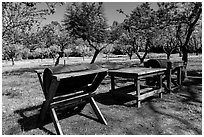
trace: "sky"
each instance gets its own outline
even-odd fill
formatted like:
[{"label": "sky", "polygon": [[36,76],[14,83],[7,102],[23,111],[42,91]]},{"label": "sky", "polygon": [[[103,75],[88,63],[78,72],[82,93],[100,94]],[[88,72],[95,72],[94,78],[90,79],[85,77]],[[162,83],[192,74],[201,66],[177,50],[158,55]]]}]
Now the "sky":
[{"label": "sky", "polygon": [[[106,17],[108,22],[106,23],[111,26],[114,20],[120,23],[123,22],[123,21],[125,17],[124,15],[120,14],[115,10],[120,9],[122,9],[126,14],[130,14],[133,9],[142,3],[143,2],[104,2],[104,7],[105,17]],[[51,15],[48,16],[47,19],[42,22],[44,24],[50,23],[52,21],[56,21],[60,22],[63,18],[66,7],[66,3],[65,5],[57,7],[56,10],[55,14]],[[151,7],[155,9],[157,9],[157,6],[156,2],[151,2]]]}]

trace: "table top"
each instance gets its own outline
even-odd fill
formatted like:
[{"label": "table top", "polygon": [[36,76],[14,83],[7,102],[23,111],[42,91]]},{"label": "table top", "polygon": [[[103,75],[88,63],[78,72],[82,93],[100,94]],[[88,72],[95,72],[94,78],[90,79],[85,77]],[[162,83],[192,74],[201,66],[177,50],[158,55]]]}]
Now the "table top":
[{"label": "table top", "polygon": [[132,77],[151,74],[162,72],[165,72],[166,70],[166,68],[152,68],[136,67],[132,67],[130,68],[125,68],[114,70],[109,70],[109,72],[108,72],[110,76],[121,75],[127,76],[128,77]]}]

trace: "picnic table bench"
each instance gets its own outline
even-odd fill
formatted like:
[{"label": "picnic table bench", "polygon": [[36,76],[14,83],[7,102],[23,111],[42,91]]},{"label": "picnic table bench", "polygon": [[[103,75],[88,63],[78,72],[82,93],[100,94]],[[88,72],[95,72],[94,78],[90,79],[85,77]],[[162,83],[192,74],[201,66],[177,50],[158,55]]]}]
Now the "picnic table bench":
[{"label": "picnic table bench", "polygon": [[[111,90],[109,90],[113,93],[122,92],[126,92],[126,93],[130,92],[134,92],[133,96],[134,96],[137,102],[137,107],[140,107],[141,105],[141,101],[148,97],[152,96],[156,94],[159,94],[160,97],[162,97],[162,76],[165,75],[166,69],[162,68],[151,68],[137,67],[134,67],[130,68],[125,68],[114,70],[109,70],[109,72],[108,73],[111,78]],[[115,77],[128,78],[133,79],[134,82],[135,83],[130,85],[122,87],[116,89],[115,86]],[[151,87],[152,86],[145,85],[147,86],[142,86],[141,83],[142,80],[149,77],[154,77],[152,76],[157,76],[157,81],[156,85]],[[141,88],[142,87],[144,88]]]},{"label": "picnic table bench", "polygon": [[[72,108],[77,107],[77,110],[80,111],[82,110],[86,103],[90,103],[95,113],[98,118],[103,124],[107,125],[107,123],[101,112],[98,107],[93,97],[96,95],[96,90],[100,84],[101,82],[107,74],[107,69],[101,68],[98,66],[94,64],[83,64],[81,65],[63,66],[59,66],[51,68],[47,68],[43,70],[35,70],[38,76],[43,92],[45,97],[45,101],[43,103],[40,114],[39,121],[41,123],[45,120],[46,116],[46,113],[49,112],[50,114],[56,130],[57,134],[63,134],[57,115],[56,110],[57,108],[66,106]],[[85,104],[83,105],[80,104]]]}]

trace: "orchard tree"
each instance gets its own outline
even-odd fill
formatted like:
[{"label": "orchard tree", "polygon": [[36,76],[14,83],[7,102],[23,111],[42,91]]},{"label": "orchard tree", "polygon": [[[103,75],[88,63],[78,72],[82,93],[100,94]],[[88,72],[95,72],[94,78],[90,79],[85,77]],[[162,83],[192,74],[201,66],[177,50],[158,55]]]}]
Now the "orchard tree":
[{"label": "orchard tree", "polygon": [[[3,2],[2,5],[2,27],[3,25],[2,32],[2,37],[5,38],[6,36],[6,35],[10,34],[10,30],[12,33],[12,30],[17,28],[23,30],[21,31],[29,30],[35,25],[39,25],[40,21],[47,15],[49,15],[55,13],[55,7],[58,5],[63,5],[63,3],[61,1],[60,3],[56,2],[48,2],[44,3],[32,2]],[[37,8],[38,3],[39,4],[46,4],[48,8],[42,9]]]},{"label": "orchard tree", "polygon": [[131,46],[132,43],[130,39],[129,39],[125,33],[123,33],[116,42],[118,44],[119,44],[121,49],[123,53],[126,53],[129,57],[130,61],[132,58],[132,56],[134,52],[133,49],[134,51],[132,44]]},{"label": "orchard tree", "polygon": [[76,39],[81,38],[85,41],[88,42],[89,46],[95,50],[94,56],[93,57],[90,63],[94,63],[97,56],[108,44],[107,41],[108,34],[107,36],[107,29],[108,27],[106,19],[104,15],[103,3],[99,2],[99,3],[92,2],[94,3],[81,2],[83,3],[73,3],[70,5],[68,5],[65,13],[63,22],[64,22],[65,29],[70,32],[70,35]]},{"label": "orchard tree", "polygon": [[48,48],[52,47],[53,48],[57,48],[54,46],[58,46],[57,51],[49,50],[52,52],[55,52],[50,54],[55,54],[57,52],[58,56],[55,63],[55,66],[59,64],[60,58],[62,58],[64,55],[64,51],[69,45],[72,42],[70,36],[69,37],[69,32],[65,30],[63,26],[58,22],[56,21],[52,21],[51,23],[44,26],[43,27],[39,33],[38,37],[39,37],[41,43],[43,43],[45,47],[43,48]]},{"label": "orchard tree", "polygon": [[[30,2],[3,2],[2,5],[2,40],[8,44],[4,44],[3,43],[3,48],[8,50],[9,51],[16,51],[17,53],[11,55],[17,55],[18,53],[15,47],[22,44],[26,43],[25,39],[29,38],[24,34],[27,34],[27,32],[31,31],[32,28],[37,26],[39,25],[41,20],[47,15],[54,13],[55,6],[63,3],[43,3],[47,5],[47,8],[43,9],[39,9],[37,8],[37,4],[42,4],[42,3]],[[12,61],[14,57],[9,56]],[[4,46],[6,46],[8,47],[4,47]]]},{"label": "orchard tree", "polygon": [[23,48],[23,46],[18,44],[10,43],[2,42],[3,46],[2,44],[2,52],[5,57],[7,60],[11,59],[12,63],[12,65],[15,65],[14,60],[19,54],[20,56],[21,51]]},{"label": "orchard tree", "polygon": [[166,53],[167,57],[167,59],[170,59],[170,54],[171,56],[172,52],[178,49],[179,42],[177,38],[176,39],[177,34],[175,33],[177,33],[177,29],[176,26],[168,26],[164,28],[159,30],[157,34],[157,36],[154,41],[154,44],[162,47],[164,52]]},{"label": "orchard tree", "polygon": [[60,51],[60,49],[58,45],[54,44],[50,46],[49,49],[50,50],[49,55],[52,59],[53,57],[53,62],[55,62],[55,57],[56,59],[57,55]]},{"label": "orchard tree", "polygon": [[[143,3],[137,7],[132,11],[130,15],[125,14],[121,9],[117,11],[120,13],[124,14],[126,17],[122,24],[123,24],[123,29],[126,30],[125,34],[127,39],[130,41],[130,45],[131,45],[134,52],[140,60],[140,63],[143,63],[146,56],[148,52],[148,50],[152,44],[152,41],[155,35],[156,28],[155,30],[155,28],[157,19],[156,17],[155,10],[154,12],[152,8],[151,10],[149,3],[145,2],[147,3]],[[142,55],[138,52],[142,50],[144,51],[144,54]]]},{"label": "orchard tree", "polygon": [[55,61],[55,66],[59,64],[59,62],[60,58],[64,57],[65,54],[64,51],[72,42],[72,38],[70,36],[69,32],[66,30],[65,29],[62,25],[57,22],[51,22],[52,27],[53,25],[54,31],[54,36],[55,44],[59,46],[60,51],[58,52],[58,56],[56,62]]},{"label": "orchard tree", "polygon": [[188,45],[191,38],[192,34],[197,26],[201,19],[202,7],[202,3],[200,2],[164,2],[166,3],[161,2],[163,3],[158,3],[158,6],[159,8],[157,12],[157,17],[161,20],[158,20],[158,23],[161,29],[162,28],[169,26],[176,25],[177,27],[177,35],[176,37],[179,41],[181,49],[183,54],[182,59],[184,61],[184,65],[185,67],[187,66],[188,58]]}]

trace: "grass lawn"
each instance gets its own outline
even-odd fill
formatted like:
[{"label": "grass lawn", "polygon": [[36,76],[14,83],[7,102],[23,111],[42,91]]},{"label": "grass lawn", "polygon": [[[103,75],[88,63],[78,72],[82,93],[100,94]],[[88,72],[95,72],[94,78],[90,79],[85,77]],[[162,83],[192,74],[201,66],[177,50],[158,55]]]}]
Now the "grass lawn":
[{"label": "grass lawn", "polygon": [[[169,94],[164,94],[163,98],[159,98],[156,96],[143,101],[140,108],[135,108],[135,102],[119,95],[112,95],[109,93],[110,87],[110,77],[107,76],[102,82],[97,91],[96,101],[108,124],[107,126],[98,122],[89,104],[88,103],[82,111],[76,115],[71,115],[67,113],[61,118],[60,122],[63,132],[68,135],[103,135],[101,134],[110,135],[180,135],[202,135],[202,82],[201,78],[188,77],[183,83],[183,85]],[[45,59],[46,60],[42,60],[17,61],[15,66],[11,66],[9,62],[2,65],[2,134],[9,135],[45,135],[56,134],[53,124],[48,116],[45,126],[42,128],[38,128],[38,118],[42,102],[45,100],[37,76],[33,71],[38,68],[44,68],[54,64],[52,60]],[[107,68],[118,68],[138,65],[139,63],[137,59],[130,60],[125,56],[118,56],[116,57],[112,57],[108,60],[102,57],[97,58],[96,63]],[[190,76],[202,77],[202,55],[196,56],[191,54],[189,57],[188,74]],[[80,58],[70,58],[65,60],[67,64],[90,62],[91,58],[85,58],[85,62]],[[165,56],[161,54],[150,54],[147,58],[165,58]],[[127,81],[123,79],[124,80],[117,80],[119,85],[123,84]],[[173,55],[172,60],[180,59],[177,55]]]}]

